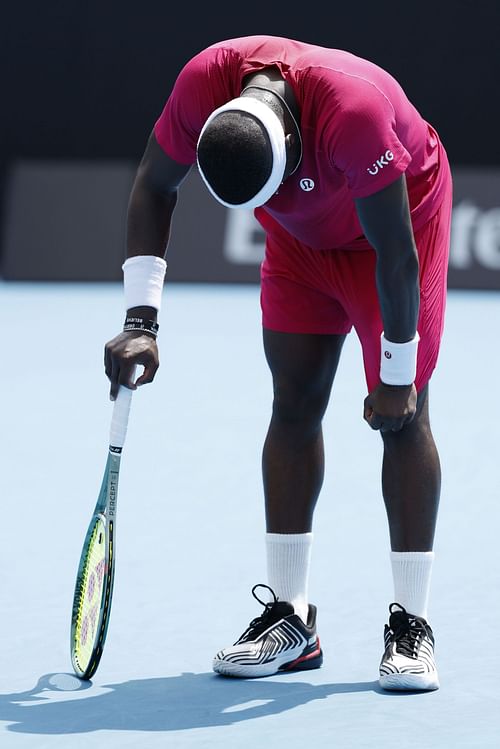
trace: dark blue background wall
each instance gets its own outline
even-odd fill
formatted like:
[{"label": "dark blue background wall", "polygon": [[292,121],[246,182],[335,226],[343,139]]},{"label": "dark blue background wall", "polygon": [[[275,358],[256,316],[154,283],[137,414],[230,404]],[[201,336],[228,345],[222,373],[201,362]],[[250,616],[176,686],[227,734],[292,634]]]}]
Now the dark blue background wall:
[{"label": "dark blue background wall", "polygon": [[188,58],[207,45],[221,39],[253,33],[269,33],[347,49],[377,62],[396,76],[425,117],[439,129],[453,164],[500,164],[499,128],[500,118],[500,55],[499,51],[500,3],[496,0],[435,0],[431,2],[379,1],[275,3],[240,4],[233,2],[197,3],[151,0],[111,2],[104,0],[34,0],[10,4],[2,13],[1,66],[7,73],[2,83],[1,160],[39,157],[88,158],[139,157],[153,121],[161,109],[180,67]]}]

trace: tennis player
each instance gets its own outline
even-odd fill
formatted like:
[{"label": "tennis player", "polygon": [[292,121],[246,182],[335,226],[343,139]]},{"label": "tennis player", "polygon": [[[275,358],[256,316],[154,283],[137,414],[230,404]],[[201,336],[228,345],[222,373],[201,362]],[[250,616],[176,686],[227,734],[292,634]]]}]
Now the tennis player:
[{"label": "tennis player", "polygon": [[[106,345],[105,364],[113,399],[120,384],[131,388],[152,381],[159,363],[155,338],[166,264],[164,258],[179,187],[194,163],[213,197],[228,208],[253,209],[267,236],[261,279],[264,349],[274,382],[273,412],[262,455],[267,528],[268,602],[260,599],[264,591],[252,591],[264,608],[235,643],[217,652],[212,667],[221,674],[248,677],[319,667],[323,657],[316,629],[316,609],[308,599],[313,513],[323,480],[324,459],[322,423],[346,334],[354,327],[362,346],[368,395],[364,402],[364,420],[383,440],[382,487],[390,533],[394,596],[385,630],[379,682],[386,689],[436,689],[439,685],[434,656],[434,639],[427,612],[440,484],[440,464],[429,421],[429,381],[437,362],[444,322],[452,185],[447,156],[436,131],[418,112],[395,79],[377,65],[346,52],[271,36],[253,36],[216,43],[186,63],[150,136],[131,194],[128,217],[128,247],[124,270],[126,318],[124,331]],[[134,365],[144,365],[143,374],[134,381]]]}]

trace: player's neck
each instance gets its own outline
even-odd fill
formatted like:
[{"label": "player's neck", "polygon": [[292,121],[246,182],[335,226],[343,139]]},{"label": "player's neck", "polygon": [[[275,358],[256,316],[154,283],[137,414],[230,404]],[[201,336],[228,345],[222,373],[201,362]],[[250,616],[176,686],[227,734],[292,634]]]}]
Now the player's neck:
[{"label": "player's neck", "polygon": [[250,87],[254,86],[262,90],[267,90],[278,94],[286,103],[289,108],[294,119],[300,124],[300,110],[295,95],[291,86],[281,75],[280,71],[275,67],[270,67],[256,73],[250,74],[244,78],[242,89],[244,90]]},{"label": "player's neck", "polygon": [[287,143],[287,164],[284,177],[285,179],[296,171],[302,158],[302,141],[300,129],[300,114],[296,99],[291,87],[281,76],[276,68],[270,68],[248,76],[244,80],[244,87],[241,95],[254,95],[266,103],[279,115],[284,127]]}]

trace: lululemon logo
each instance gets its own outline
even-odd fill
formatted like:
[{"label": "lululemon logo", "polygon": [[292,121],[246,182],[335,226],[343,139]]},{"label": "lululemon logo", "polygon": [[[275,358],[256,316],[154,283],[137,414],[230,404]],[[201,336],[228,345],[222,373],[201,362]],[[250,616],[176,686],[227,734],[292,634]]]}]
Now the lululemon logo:
[{"label": "lululemon logo", "polygon": [[314,180],[310,178],[302,178],[299,183],[302,190],[307,192],[313,190],[315,186]]},{"label": "lululemon logo", "polygon": [[392,357],[392,356],[390,352],[386,350],[385,352],[384,350],[384,355],[386,359],[391,359]]}]

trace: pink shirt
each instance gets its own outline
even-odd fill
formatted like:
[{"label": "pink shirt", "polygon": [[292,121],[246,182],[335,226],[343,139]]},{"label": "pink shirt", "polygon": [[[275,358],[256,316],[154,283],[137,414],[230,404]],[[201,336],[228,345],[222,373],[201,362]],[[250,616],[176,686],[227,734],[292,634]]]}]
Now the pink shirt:
[{"label": "pink shirt", "polygon": [[278,237],[289,233],[313,249],[364,249],[369,247],[358,221],[353,199],[374,194],[406,172],[413,227],[417,230],[432,217],[442,201],[446,180],[440,162],[447,162],[444,149],[435,131],[419,114],[395,79],[375,64],[346,52],[270,36],[252,36],[217,43],[192,58],[181,71],[165,107],[154,128],[158,143],[171,158],[181,163],[190,164],[196,162],[196,144],[204,122],[213,110],[241,93],[244,75],[275,65],[294,91],[301,114],[300,126],[303,140],[303,158],[299,168],[263,207],[256,209],[255,215],[266,231]]}]

